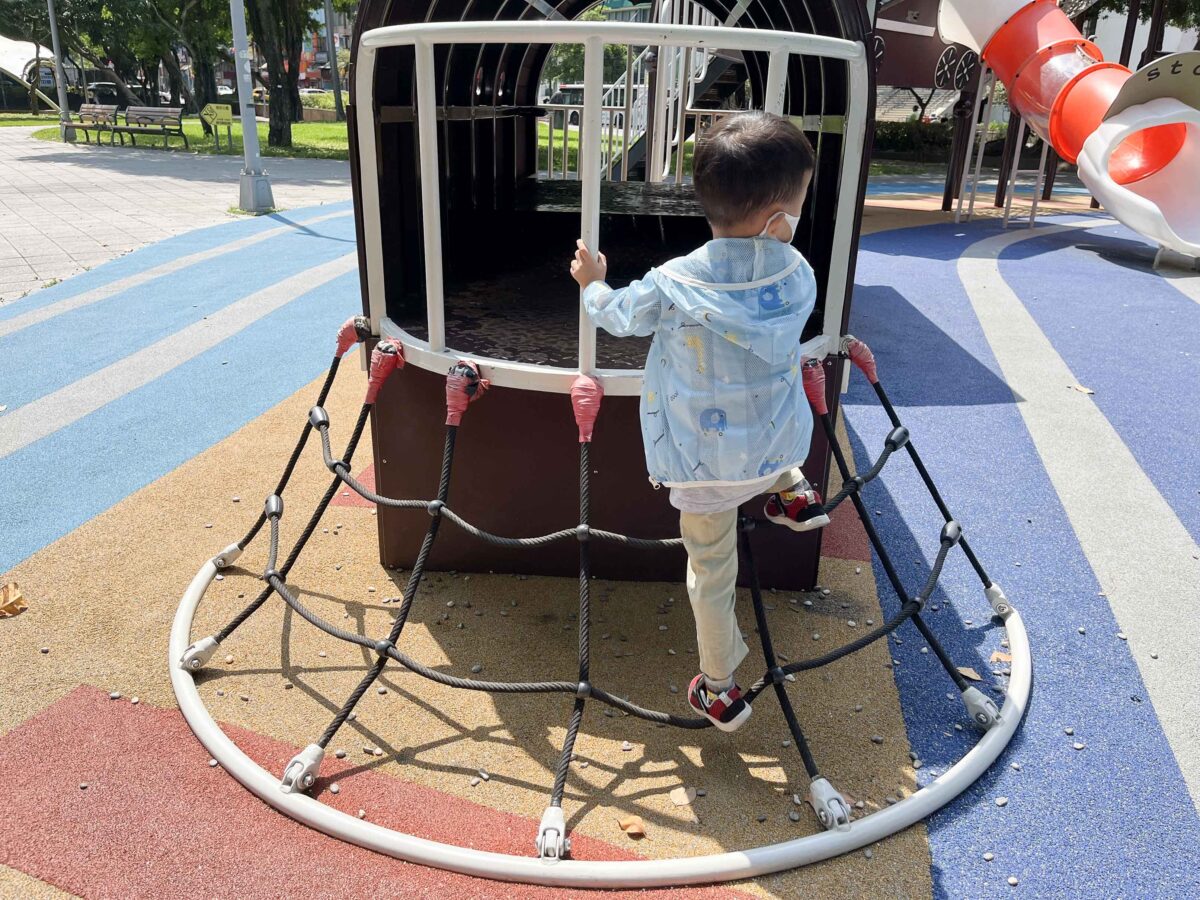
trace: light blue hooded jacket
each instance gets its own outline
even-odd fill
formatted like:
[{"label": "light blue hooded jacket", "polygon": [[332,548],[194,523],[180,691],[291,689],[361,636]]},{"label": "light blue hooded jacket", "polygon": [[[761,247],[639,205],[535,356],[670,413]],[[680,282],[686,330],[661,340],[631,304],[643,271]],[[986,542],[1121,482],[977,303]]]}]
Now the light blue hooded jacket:
[{"label": "light blue hooded jacket", "polygon": [[620,291],[595,281],[584,292],[584,304],[593,324],[616,336],[653,336],[646,364],[640,408],[645,453],[651,482],[667,486],[730,485],[755,480],[802,463],[808,453],[814,421],[802,388],[800,349],[801,333],[815,305],[816,285],[812,269],[796,249],[773,238],[714,239],[687,256],[673,259]]}]

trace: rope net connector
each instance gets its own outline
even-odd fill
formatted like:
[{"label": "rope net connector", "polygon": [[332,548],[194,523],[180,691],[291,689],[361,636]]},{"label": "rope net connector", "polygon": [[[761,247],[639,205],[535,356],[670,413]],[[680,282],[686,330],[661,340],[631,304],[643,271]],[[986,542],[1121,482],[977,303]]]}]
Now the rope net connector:
[{"label": "rope net connector", "polygon": [[553,864],[569,855],[571,842],[567,835],[564,813],[560,806],[550,806],[544,812],[540,821],[538,834],[535,843],[539,858],[548,864]]},{"label": "rope net connector", "polygon": [[850,335],[846,335],[842,340],[842,348],[856,367],[860,369],[872,385],[878,384],[877,364],[873,354],[869,347],[862,341]]},{"label": "rope net connector", "polygon": [[447,426],[459,426],[469,404],[481,398],[490,385],[488,379],[481,377],[478,366],[474,363],[467,360],[461,360],[448,371],[446,386]]},{"label": "rope net connector", "polygon": [[335,357],[340,358],[354,345],[371,337],[372,333],[369,319],[364,316],[355,316],[346,320],[337,332]]},{"label": "rope net connector", "polygon": [[850,809],[845,799],[824,776],[818,776],[809,783],[809,802],[822,826],[829,831],[847,831],[850,827]]},{"label": "rope net connector", "polygon": [[962,693],[963,702],[974,724],[981,730],[986,732],[1000,722],[1001,716],[998,705],[974,686],[969,686]]},{"label": "rope net connector", "polygon": [[285,768],[283,775],[280,781],[280,790],[286,793],[300,792],[308,790],[315,782],[326,751],[317,744],[311,744],[295,755]]},{"label": "rope net connector", "polygon": [[219,643],[215,637],[208,636],[190,645],[182,655],[179,664],[180,668],[189,671],[196,671],[205,666],[219,647]]},{"label": "rope net connector", "polygon": [[580,443],[588,443],[592,441],[594,425],[599,412],[604,392],[598,380],[582,374],[573,381],[570,391],[571,400],[578,429]]},{"label": "rope net connector", "polygon": [[810,358],[803,361],[802,366],[803,385],[808,401],[818,415],[828,415],[828,407],[826,397],[826,377],[822,360]]},{"label": "rope net connector", "polygon": [[1003,620],[1007,619],[1012,611],[1012,607],[1000,586],[993,582],[985,588],[985,595],[995,614]]},{"label": "rope net connector", "polygon": [[382,386],[393,372],[404,367],[405,361],[402,348],[391,340],[379,342],[372,352],[369,374],[369,383],[364,403],[369,405],[374,403]]},{"label": "rope net connector", "polygon": [[244,550],[236,542],[229,545],[213,558],[214,565],[219,569],[223,569],[230,566],[239,559]]}]

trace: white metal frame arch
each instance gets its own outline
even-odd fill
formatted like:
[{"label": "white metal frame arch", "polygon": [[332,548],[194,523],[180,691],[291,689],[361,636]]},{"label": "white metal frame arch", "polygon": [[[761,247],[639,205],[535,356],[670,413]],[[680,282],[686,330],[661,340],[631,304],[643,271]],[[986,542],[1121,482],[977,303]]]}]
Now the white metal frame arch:
[{"label": "white metal frame arch", "polygon": [[[863,163],[869,84],[868,58],[861,43],[825,36],[765,30],[644,23],[625,23],[496,21],[423,23],[378,28],[362,34],[354,78],[358,149],[362,176],[363,235],[369,310],[373,332],[403,345],[407,362],[441,374],[462,356],[446,345],[434,54],[435,45],[500,43],[527,44],[581,43],[585,48],[585,89],[582,134],[593,136],[581,142],[582,201],[580,234],[591,249],[599,248],[601,161],[601,134],[604,45],[716,48],[769,53],[766,110],[782,112],[789,55],[810,55],[845,61],[850,69],[850,95],[843,144],[837,220],[834,224],[834,246],[850,248],[853,238],[855,204]],[[374,88],[377,54],[380,48],[414,46],[428,340],[415,337],[386,315],[379,181],[375,173],[377,154],[374,108]],[[495,386],[565,393],[580,372],[598,378],[608,395],[636,396],[641,390],[641,369],[596,369],[596,332],[580,305],[577,369],[472,356]],[[849,254],[833,253],[821,334],[801,346],[804,356],[821,359],[838,349],[850,267]]]}]

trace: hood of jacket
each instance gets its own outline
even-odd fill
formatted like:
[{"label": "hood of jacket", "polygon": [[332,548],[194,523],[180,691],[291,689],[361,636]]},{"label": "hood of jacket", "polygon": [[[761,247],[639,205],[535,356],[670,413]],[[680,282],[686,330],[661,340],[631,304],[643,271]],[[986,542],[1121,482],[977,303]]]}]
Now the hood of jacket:
[{"label": "hood of jacket", "polygon": [[810,266],[794,247],[772,238],[724,238],[712,240],[689,255],[671,260],[660,268],[660,286],[676,309],[707,329],[775,365],[783,363],[800,342],[815,289],[815,279]]}]

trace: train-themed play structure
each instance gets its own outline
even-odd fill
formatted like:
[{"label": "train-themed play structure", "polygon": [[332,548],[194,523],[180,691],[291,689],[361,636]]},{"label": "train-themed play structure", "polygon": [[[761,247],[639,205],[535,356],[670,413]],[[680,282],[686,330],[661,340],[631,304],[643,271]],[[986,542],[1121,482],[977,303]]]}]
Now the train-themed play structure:
[{"label": "train-themed play structure", "polygon": [[[582,19],[590,0],[368,0],[362,4],[355,34],[349,123],[364,314],[340,328],[332,364],[276,486],[245,536],[205,561],[181,600],[170,637],[170,675],[182,711],[200,741],[227,772],[276,810],[330,835],[405,860],[490,878],[560,886],[645,887],[733,880],[796,867],[860,848],[918,822],[959,795],[993,764],[1020,726],[1033,684],[1031,653],[1021,619],[935,485],[938,461],[926,461],[891,402],[871,350],[846,332],[873,114],[877,41],[862,0],[670,0],[612,11],[605,21]],[[777,844],[678,859],[592,860],[572,857],[564,797],[575,741],[598,704],[659,726],[701,730],[710,724],[622,697],[592,672],[591,579],[679,580],[684,561],[676,513],[646,479],[636,408],[646,343],[597,336],[563,265],[577,235],[615,260],[609,278],[618,285],[708,239],[707,227],[687,177],[690,147],[714,122],[738,109],[761,109],[789,116],[811,137],[818,163],[796,243],[815,269],[820,296],[802,342],[804,388],[818,426],[805,470],[834,507],[853,505],[900,611],[849,644],[820,656],[785,662],[773,648],[761,586],[806,590],[816,584],[821,532],[798,535],[744,515],[739,522],[740,570],[754,609],[763,664],[749,696],[774,696],[791,735],[819,831]],[[527,857],[432,842],[347,815],[309,796],[330,743],[387,665],[463,691],[530,695],[528,703],[559,703],[567,727],[544,815],[530,828]],[[1200,254],[1200,116],[1192,95],[1170,96],[1170,79],[1106,63],[1052,0],[946,0],[940,8],[940,32],[962,54],[977,53],[1008,87],[1012,105],[1066,160],[1078,160],[1082,179],[1114,216],[1159,244]],[[796,675],[843,658],[905,627],[918,630],[982,736],[958,762],[912,795],[867,815],[850,807],[815,759],[788,690]],[[311,626],[365,650],[374,661],[328,723],[313,723],[314,740],[277,773],[260,768],[222,731],[204,705],[194,679],[258,608],[283,602]],[[405,651],[404,631],[428,570],[569,575],[576,579],[578,667],[556,681],[494,682],[428,665]],[[354,491],[376,506],[381,564],[409,572],[387,634],[363,634],[326,621],[308,608],[287,578],[337,491]],[[968,682],[921,613],[951,552],[964,553],[1011,648],[1011,674],[1004,686]],[[907,585],[872,523],[862,492],[892,460],[914,466],[944,522],[923,584]],[[835,429],[840,394],[851,375],[868,379],[891,424],[870,467],[855,469]],[[193,619],[208,590],[258,537],[266,546],[262,591],[212,635],[193,634]],[[322,456],[330,484],[289,549],[280,545],[287,484],[305,448]],[[355,422],[333,422],[324,405],[340,366],[359,342],[370,351],[369,386]],[[583,84],[547,91],[541,74],[553,47],[582,46]],[[354,459],[369,419],[374,482]],[[233,603],[216,591],[207,603]]]}]

